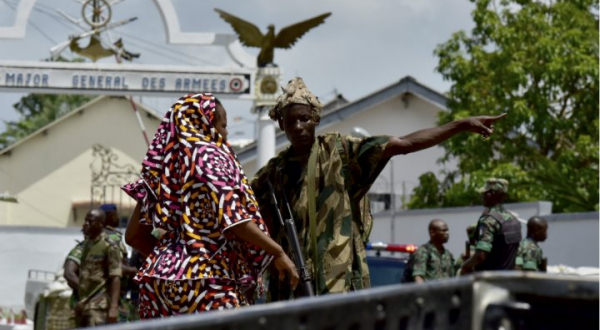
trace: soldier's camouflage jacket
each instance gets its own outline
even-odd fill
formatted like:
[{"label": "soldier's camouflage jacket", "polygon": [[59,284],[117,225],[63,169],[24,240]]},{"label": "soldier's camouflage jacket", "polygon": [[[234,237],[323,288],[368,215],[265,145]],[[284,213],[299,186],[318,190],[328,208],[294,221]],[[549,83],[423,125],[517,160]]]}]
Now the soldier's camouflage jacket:
[{"label": "soldier's camouflage jacket", "polygon": [[[66,260],[64,261],[70,260],[74,262],[79,267],[81,263],[81,259],[83,250],[83,247],[85,243],[85,240],[80,242],[78,240],[76,246],[72,248],[68,254]],[[73,308],[79,299],[79,295],[78,290],[73,290],[72,293],[70,300],[70,306]]]},{"label": "soldier's camouflage jacket", "polygon": [[[121,277],[122,273],[121,267],[122,261],[122,256],[119,248],[103,231],[95,240],[87,239],[83,247],[81,263],[79,270],[79,292],[80,300],[89,299],[84,309],[83,315],[92,310],[103,310],[108,309],[109,305],[108,290],[109,292],[109,279],[114,276]],[[103,288],[97,291],[98,286]]]},{"label": "soldier's camouflage jacket", "polygon": [[542,265],[543,254],[542,250],[533,239],[529,238],[524,238],[520,243],[517,255],[516,261],[516,265],[522,267],[520,268],[524,270],[537,271],[541,271]]},{"label": "soldier's camouflage jacket", "polygon": [[[493,217],[488,215],[484,215],[479,219],[478,224],[477,242],[476,249],[488,252],[492,250],[494,238],[500,231],[500,224]],[[504,219],[510,219],[514,216],[507,211],[500,203],[488,209],[488,213],[495,212],[499,213]]]},{"label": "soldier's camouflage jacket", "polygon": [[413,268],[413,277],[420,276],[427,280],[432,280],[451,277],[455,276],[455,264],[454,259],[449,250],[445,249],[443,253],[440,254],[435,246],[430,242],[429,242],[420,246],[415,253],[414,260],[415,260]]},{"label": "soldier's camouflage jacket", "polygon": [[[316,224],[317,248],[317,261],[313,260],[313,252],[310,246],[307,183],[307,168],[290,148],[283,151],[259,171],[251,183],[256,195],[263,216],[268,224],[271,233],[290,256],[289,246],[274,214],[268,194],[266,180],[270,179],[278,196],[282,214],[286,216],[282,202],[283,191],[279,181],[281,177],[285,186],[285,192],[291,205],[302,250],[311,275],[313,287],[317,295],[350,291],[370,287],[370,282],[366,260],[365,245],[363,240],[370,229],[364,220],[370,220],[369,216],[362,218],[359,205],[361,200],[386,164],[388,160],[383,158],[383,152],[390,137],[382,136],[360,139],[348,136],[341,137],[339,133],[331,133],[317,137],[319,150],[315,177],[317,217]],[[279,283],[278,276],[271,276],[269,290],[270,300],[289,299],[292,294],[286,282]]]},{"label": "soldier's camouflage jacket", "polygon": [[104,227],[104,231],[109,239],[115,243],[118,247],[122,255],[124,261],[127,257],[127,250],[124,242],[122,238],[123,234],[121,232],[114,228],[109,226]]}]

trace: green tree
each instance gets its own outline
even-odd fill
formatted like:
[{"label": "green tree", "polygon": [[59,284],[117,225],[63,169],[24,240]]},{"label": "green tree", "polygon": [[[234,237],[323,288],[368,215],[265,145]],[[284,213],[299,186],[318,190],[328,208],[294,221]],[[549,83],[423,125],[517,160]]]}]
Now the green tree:
[{"label": "green tree", "polygon": [[[20,99],[13,107],[20,116],[19,120],[15,121],[4,121],[5,125],[5,131],[0,134],[0,150],[5,148],[19,140],[27,136],[86,102],[90,101],[93,97],[85,95],[43,94],[28,94]],[[73,62],[81,62],[82,60],[78,59]],[[65,61],[63,58],[58,61]]]},{"label": "green tree", "polygon": [[[453,82],[449,95],[449,111],[441,113],[439,121],[444,123],[474,115],[508,113],[507,117],[496,123],[495,132],[488,140],[472,134],[459,135],[444,143],[446,153],[442,161],[458,160],[458,170],[448,174],[442,183],[438,182],[440,206],[474,205],[481,202],[474,188],[482,183],[486,177],[504,177],[511,182],[509,190],[512,201],[547,200],[553,202],[555,212],[574,212],[598,209],[599,188],[598,143],[599,133],[598,0],[567,0],[544,1],[522,0],[471,0],[476,6],[472,14],[476,27],[468,34],[462,31],[454,34],[450,40],[438,46],[434,53],[439,57],[438,70],[445,79]],[[415,200],[425,193],[416,190]],[[408,207],[419,207],[415,201]]]}]

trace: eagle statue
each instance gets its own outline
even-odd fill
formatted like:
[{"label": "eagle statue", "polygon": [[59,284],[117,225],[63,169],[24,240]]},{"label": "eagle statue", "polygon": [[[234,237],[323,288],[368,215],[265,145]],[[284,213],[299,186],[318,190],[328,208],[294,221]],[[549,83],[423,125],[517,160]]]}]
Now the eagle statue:
[{"label": "eagle statue", "polygon": [[242,44],[249,47],[257,47],[261,49],[257,59],[257,63],[258,67],[265,67],[268,65],[273,65],[274,49],[279,48],[289,49],[307,32],[311,29],[323,23],[331,14],[330,12],[317,16],[313,18],[284,27],[276,35],[274,25],[268,25],[267,34],[263,35],[258,27],[251,23],[228,13],[215,7],[215,11],[227,22],[232,26]]}]

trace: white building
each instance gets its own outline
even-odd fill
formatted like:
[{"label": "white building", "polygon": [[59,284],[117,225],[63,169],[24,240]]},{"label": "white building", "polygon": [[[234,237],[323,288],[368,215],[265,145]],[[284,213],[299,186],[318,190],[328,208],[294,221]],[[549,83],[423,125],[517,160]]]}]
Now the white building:
[{"label": "white building", "polygon": [[[113,202],[119,204],[124,212],[131,207],[132,201],[118,193],[118,185],[131,179],[138,171],[147,146],[129,99],[124,98],[103,96],[95,99],[74,110],[0,152],[0,191],[7,191],[18,198],[18,203],[0,203],[0,225],[21,226],[49,226],[54,227],[81,226],[85,213],[90,209],[92,200],[97,204],[103,202]],[[161,119],[152,111],[140,104],[136,104],[143,122],[151,138]]]}]

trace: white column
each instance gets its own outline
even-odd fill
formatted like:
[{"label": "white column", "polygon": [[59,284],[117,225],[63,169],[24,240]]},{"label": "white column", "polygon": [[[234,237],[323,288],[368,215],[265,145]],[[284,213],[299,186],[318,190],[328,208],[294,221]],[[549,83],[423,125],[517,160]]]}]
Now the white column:
[{"label": "white column", "polygon": [[275,126],[277,123],[271,120],[268,115],[269,110],[276,104],[277,96],[280,92],[279,88],[280,84],[279,80],[281,72],[277,66],[270,67],[258,68],[255,85],[255,98],[253,112],[258,113],[257,124],[257,168],[260,168],[267,164],[270,159],[275,156],[276,148],[276,133]]},{"label": "white column", "polygon": [[258,117],[258,126],[257,149],[258,154],[257,159],[257,168],[260,168],[267,164],[270,159],[275,156],[275,150],[276,152],[275,143],[275,128],[276,122],[270,119],[268,115],[269,107],[261,107]]}]

